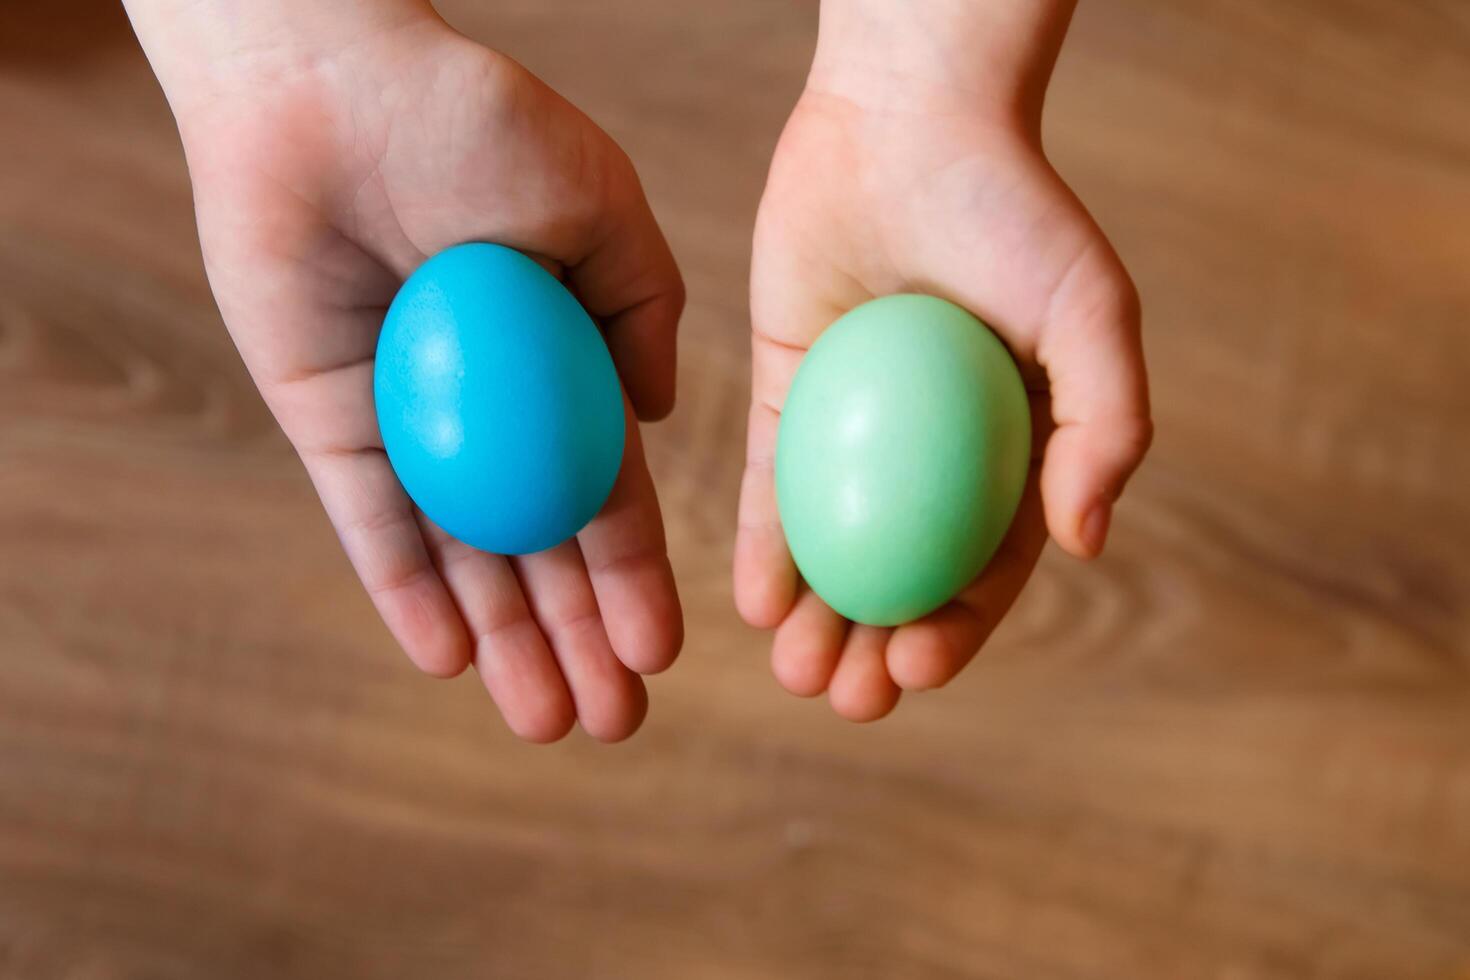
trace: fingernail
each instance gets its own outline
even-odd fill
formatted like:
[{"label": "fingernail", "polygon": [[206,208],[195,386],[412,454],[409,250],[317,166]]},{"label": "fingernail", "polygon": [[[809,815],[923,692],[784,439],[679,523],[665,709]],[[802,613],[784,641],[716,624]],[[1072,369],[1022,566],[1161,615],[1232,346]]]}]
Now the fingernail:
[{"label": "fingernail", "polygon": [[1095,556],[1101,553],[1105,543],[1110,522],[1111,506],[1105,502],[1098,502],[1086,515],[1081,526],[1081,536],[1083,545],[1089,556]]}]

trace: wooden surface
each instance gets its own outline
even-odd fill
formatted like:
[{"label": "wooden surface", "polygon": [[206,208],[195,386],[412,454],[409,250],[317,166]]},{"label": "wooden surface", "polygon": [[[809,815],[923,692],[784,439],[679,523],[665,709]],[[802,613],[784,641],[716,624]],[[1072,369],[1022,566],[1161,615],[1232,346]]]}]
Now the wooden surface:
[{"label": "wooden surface", "polygon": [[0,29],[0,970],[4,978],[966,978],[1038,980],[1465,980],[1470,977],[1470,553],[1470,16],[1461,0],[1093,0],[1084,4],[1054,87],[1047,127],[1052,154],[1116,239],[1145,296],[1160,438],[1118,518],[1111,556],[1089,568],[1050,553],[1012,620],[952,689],[908,700],[882,725],[857,729],[779,691],[767,674],[765,641],[733,616],[727,573],[746,391],[746,243],[768,153],[802,77],[814,30],[813,4],[778,0],[461,0],[448,10],[457,23],[513,52],[609,127],[637,159],[691,283],[679,413],[649,435],[691,626],[684,660],[653,684],[650,723],[629,745],[526,748],[507,736],[477,682],[421,679],[392,645],[351,575],[302,472],[252,390],[213,309],[196,252],[185,173],[168,114],[116,8],[99,0],[8,3]]}]

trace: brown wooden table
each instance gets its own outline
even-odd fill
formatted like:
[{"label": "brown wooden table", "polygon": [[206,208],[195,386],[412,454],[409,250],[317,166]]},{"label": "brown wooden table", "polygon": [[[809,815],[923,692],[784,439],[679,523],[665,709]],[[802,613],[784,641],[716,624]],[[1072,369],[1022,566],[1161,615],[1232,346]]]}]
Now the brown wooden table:
[{"label": "brown wooden table", "polygon": [[454,21],[515,54],[603,122],[637,159],[690,282],[680,411],[648,435],[689,615],[689,646],[677,669],[654,680],[648,727],[626,746],[523,747],[506,734],[473,676],[442,684],[414,675],[361,595],[301,470],[248,381],[213,308],[197,256],[185,169],[166,109],[115,5],[81,0],[8,3],[0,20],[0,976],[8,978],[972,978],[1036,980],[1466,980],[1470,972],[1470,13],[1461,0],[1084,0],[1047,116],[1050,151],[1117,241],[1145,296],[1160,438],[1118,518],[1110,557],[1087,568],[1050,553],[1014,616],[960,681],[862,729],[780,692],[767,673],[765,640],[734,617],[726,581],[747,387],[745,283],[749,229],[769,150],[805,72],[815,6],[786,0],[523,0],[447,6]]}]

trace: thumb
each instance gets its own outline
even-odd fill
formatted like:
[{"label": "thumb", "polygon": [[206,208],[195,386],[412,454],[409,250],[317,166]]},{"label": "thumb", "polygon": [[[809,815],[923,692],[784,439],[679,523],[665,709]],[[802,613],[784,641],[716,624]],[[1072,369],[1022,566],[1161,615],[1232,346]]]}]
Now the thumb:
[{"label": "thumb", "polygon": [[1116,255],[1100,233],[1070,266],[1051,295],[1049,312],[1037,345],[1037,360],[1046,370],[1050,382],[1055,429],[1044,452],[1041,486],[1049,532],[1066,551],[1083,558],[1095,557],[1104,547],[1114,503],[1151,444],[1153,432],[1140,330],[1141,313],[1137,291]]},{"label": "thumb", "polygon": [[568,271],[568,280],[587,309],[604,324],[611,353],[638,418],[655,421],[672,411],[675,393],[676,343],[677,325],[685,303],[685,289],[676,262],[649,205],[631,163],[622,155],[608,186],[608,207],[601,219],[606,223],[594,247],[581,262]]}]

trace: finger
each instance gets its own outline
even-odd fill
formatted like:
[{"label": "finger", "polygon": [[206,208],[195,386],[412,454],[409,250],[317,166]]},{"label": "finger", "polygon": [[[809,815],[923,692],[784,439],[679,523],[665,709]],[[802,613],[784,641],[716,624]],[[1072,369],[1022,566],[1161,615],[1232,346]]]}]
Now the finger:
[{"label": "finger", "polygon": [[648,704],[642,680],[620,662],[613,652],[578,544],[572,540],[545,552],[511,559],[532,613],[548,641],[566,679],[582,728],[599,741],[614,742],[629,737],[641,724]]},{"label": "finger", "polygon": [[829,607],[813,592],[806,590],[776,631],[771,654],[772,669],[778,681],[787,691],[800,697],[814,697],[826,691],[838,662],[849,623]]},{"label": "finger", "polygon": [[683,642],[683,620],[672,568],[667,556],[664,529],[654,484],[647,468],[637,422],[627,410],[627,440],[621,472],[603,509],[577,537],[612,649],[620,661],[630,669],[645,674],[660,672],[672,664]]},{"label": "finger", "polygon": [[884,658],[884,652],[894,629],[859,625],[853,626],[848,635],[828,691],[829,702],[836,713],[850,721],[862,723],[878,720],[891,712],[899,700],[900,690],[888,673]]},{"label": "finger", "polygon": [[747,461],[741,484],[733,567],[734,598],[740,615],[750,625],[764,629],[774,628],[785,619],[796,601],[798,576],[780,521],[775,484],[775,456],[779,415],[767,405],[753,402],[750,412],[747,442]]},{"label": "finger", "polygon": [[643,192],[631,162],[615,148],[609,152],[617,153],[609,194],[606,234],[585,258],[569,271],[569,281],[580,300],[605,326],[609,349],[639,418],[652,421],[666,416],[674,406],[677,326],[685,304],[685,288],[676,263]]},{"label": "finger", "polygon": [[471,644],[459,611],[431,560],[413,509],[381,449],[366,448],[348,451],[304,450],[301,457],[350,561],[391,633],[419,668],[435,676],[450,677],[459,674],[470,662]]},{"label": "finger", "polygon": [[1013,524],[989,564],[971,585],[938,611],[898,628],[887,646],[886,661],[889,676],[904,690],[919,691],[940,687],[952,680],[975,655],[1013,604],[1037,563],[1047,536],[1034,466]]},{"label": "finger", "polygon": [[474,662],[481,679],[511,730],[519,737],[535,743],[551,743],[565,736],[576,720],[576,712],[560,668],[531,612],[514,572],[506,558],[480,551],[450,537],[447,533],[420,517],[429,547],[444,580],[475,640]]},{"label": "finger", "polygon": [[1113,505],[1150,445],[1153,433],[1140,331],[1140,309],[1136,291],[1111,248],[1099,237],[1070,267],[1051,296],[1050,313],[1037,346],[1037,359],[1048,370],[1056,429],[1046,448],[1041,485],[1050,532],[1070,554],[1094,558],[1104,547]]},{"label": "finger", "polygon": [[259,378],[258,383],[263,396],[293,445],[304,455],[317,452],[340,453],[346,448],[382,450],[383,444],[375,406],[373,386],[374,362],[370,352],[356,362],[325,371],[306,370],[286,379]]}]

